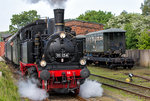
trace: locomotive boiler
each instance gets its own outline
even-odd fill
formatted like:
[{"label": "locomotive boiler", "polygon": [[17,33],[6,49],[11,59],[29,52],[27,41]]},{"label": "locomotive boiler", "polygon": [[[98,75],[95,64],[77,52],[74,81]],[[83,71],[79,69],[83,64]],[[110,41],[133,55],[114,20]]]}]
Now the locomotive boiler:
[{"label": "locomotive boiler", "polygon": [[31,78],[35,78],[39,80],[41,85],[40,86],[40,87],[49,91],[53,90],[56,91],[63,93],[73,92],[78,93],[79,91],[80,85],[85,82],[84,81],[90,74],[90,73],[86,66],[86,61],[83,57],[83,53],[82,42],[76,38],[76,33],[72,31],[70,27],[64,26],[64,9],[54,9],[54,19],[48,19],[38,20],[34,22],[27,25],[19,30],[16,34],[11,37],[5,45],[5,57],[12,62],[17,65],[20,65],[20,69],[22,73],[22,75],[26,75],[30,77]]}]

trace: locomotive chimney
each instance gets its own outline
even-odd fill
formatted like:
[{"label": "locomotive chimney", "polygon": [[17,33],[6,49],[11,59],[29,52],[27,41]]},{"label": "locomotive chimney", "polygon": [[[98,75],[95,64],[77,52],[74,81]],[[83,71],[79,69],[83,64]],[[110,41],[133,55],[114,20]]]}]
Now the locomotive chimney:
[{"label": "locomotive chimney", "polygon": [[64,31],[64,9],[54,9],[54,13],[55,23],[55,32]]}]

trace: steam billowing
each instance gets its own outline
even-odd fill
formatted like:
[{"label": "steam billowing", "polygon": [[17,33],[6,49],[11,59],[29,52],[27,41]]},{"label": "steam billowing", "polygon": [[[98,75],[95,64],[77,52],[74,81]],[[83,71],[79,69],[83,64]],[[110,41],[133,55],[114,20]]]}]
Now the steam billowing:
[{"label": "steam billowing", "polygon": [[101,84],[96,81],[94,81],[86,79],[86,81],[84,82],[85,83],[80,86],[80,90],[79,95],[84,98],[97,97],[101,97],[103,93],[103,87],[102,89]]},{"label": "steam billowing", "polygon": [[[46,91],[42,89],[37,86],[39,84],[38,80],[32,79],[28,79],[26,80],[20,80],[18,84],[19,92],[21,96],[21,97],[28,98],[32,100],[33,100],[37,101],[46,99],[48,96],[47,92]],[[96,81],[88,80],[88,79],[80,86],[80,90],[79,95],[84,98],[97,97],[101,97],[103,93],[103,87],[102,89],[101,84]]]},{"label": "steam billowing", "polygon": [[39,101],[40,100],[46,99],[48,96],[47,92],[44,90],[37,87],[38,81],[38,80],[33,79],[29,79],[27,80],[20,80],[18,84],[19,92],[21,96],[21,97],[28,98],[32,100],[38,101],[37,100]]},{"label": "steam billowing", "polygon": [[49,3],[50,7],[53,8],[65,8],[65,4],[67,0],[25,0],[27,1],[34,4],[34,3],[38,3],[39,1],[43,1]]}]

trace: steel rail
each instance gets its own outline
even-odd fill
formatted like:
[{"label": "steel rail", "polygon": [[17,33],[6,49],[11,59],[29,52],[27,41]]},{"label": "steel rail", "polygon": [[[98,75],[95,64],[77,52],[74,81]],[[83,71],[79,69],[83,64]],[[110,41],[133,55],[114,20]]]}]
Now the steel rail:
[{"label": "steel rail", "polygon": [[92,74],[91,75],[93,76],[102,78],[110,80],[115,81],[126,84],[134,86],[139,87],[146,89],[149,89],[150,91],[150,87],[147,87],[135,84],[122,81],[110,78],[98,75]]},{"label": "steel rail", "polygon": [[[132,94],[137,95],[141,97],[143,97],[147,99],[150,99],[150,96],[148,96],[135,92],[134,92],[130,90],[129,90],[119,87],[105,83],[99,82],[100,83],[107,86],[121,90],[128,92]],[[134,86],[143,88],[148,89],[150,89],[149,87],[142,86],[130,83],[129,83],[122,81],[110,78],[97,75],[93,74],[90,74],[93,76],[106,79],[119,82],[121,83],[128,84]]]},{"label": "steel rail", "polygon": [[[136,77],[144,79],[150,81],[150,78],[138,75],[133,74],[133,77]],[[128,73],[125,73],[123,74],[128,75]]]},{"label": "steel rail", "polygon": [[81,97],[80,97],[78,94],[75,98],[79,100],[80,101],[88,101],[86,99]]},{"label": "steel rail", "polygon": [[[75,99],[78,99],[80,101],[87,101],[87,100],[77,95],[76,97],[75,95]],[[50,98],[45,98],[47,99],[43,100],[44,101],[51,101]]]},{"label": "steel rail", "polygon": [[148,96],[138,93],[132,91],[119,87],[111,85],[104,83],[101,84],[112,87],[118,89],[131,93],[145,98],[148,99],[150,99],[150,96]]}]

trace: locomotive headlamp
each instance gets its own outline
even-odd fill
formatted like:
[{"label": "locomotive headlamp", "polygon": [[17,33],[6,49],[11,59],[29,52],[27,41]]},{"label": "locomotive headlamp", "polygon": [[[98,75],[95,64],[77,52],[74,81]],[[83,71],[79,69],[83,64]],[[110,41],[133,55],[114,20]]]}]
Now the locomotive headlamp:
[{"label": "locomotive headlamp", "polygon": [[60,38],[64,39],[66,36],[66,34],[62,32],[61,34],[60,32]]},{"label": "locomotive headlamp", "polygon": [[46,65],[46,61],[45,60],[41,60],[40,65],[43,67],[47,66]]},{"label": "locomotive headlamp", "polygon": [[81,65],[86,65],[86,60],[85,59],[81,59],[80,62]]}]

